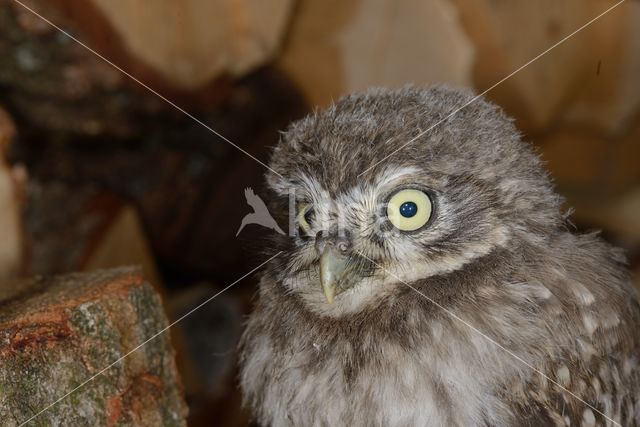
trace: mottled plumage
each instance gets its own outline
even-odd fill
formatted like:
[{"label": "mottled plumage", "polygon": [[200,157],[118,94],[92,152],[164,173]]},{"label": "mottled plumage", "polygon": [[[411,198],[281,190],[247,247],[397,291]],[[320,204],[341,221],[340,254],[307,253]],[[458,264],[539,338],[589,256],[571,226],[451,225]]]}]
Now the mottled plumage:
[{"label": "mottled plumage", "polygon": [[[268,175],[273,211],[282,225],[288,221],[287,203],[292,188],[302,213],[296,217],[306,231],[294,236],[275,236],[269,251],[284,251],[269,264],[262,278],[257,301],[241,343],[241,384],[245,398],[260,425],[437,426],[614,425],[607,417],[624,426],[640,424],[639,301],[627,274],[622,254],[594,234],[574,234],[560,210],[561,202],[533,149],[521,139],[512,122],[494,105],[478,99],[401,150],[392,152],[472,99],[473,94],[439,87],[426,89],[374,90],[346,97],[327,109],[291,125],[275,149],[270,166],[283,176]],[[391,226],[384,212],[387,196],[403,188],[417,188],[429,196],[433,206],[429,222],[417,231],[403,232]],[[332,262],[344,256],[346,267],[332,299],[320,282],[321,254],[339,247]]]}]

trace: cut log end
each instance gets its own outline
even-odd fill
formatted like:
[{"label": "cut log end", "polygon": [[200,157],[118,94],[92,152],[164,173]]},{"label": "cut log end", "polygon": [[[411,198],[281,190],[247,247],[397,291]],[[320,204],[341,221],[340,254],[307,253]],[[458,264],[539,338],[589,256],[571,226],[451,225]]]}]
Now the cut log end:
[{"label": "cut log end", "polygon": [[0,418],[6,426],[19,425],[46,408],[33,421],[43,425],[100,425],[185,426],[186,411],[169,336],[166,332],[152,338],[167,326],[160,299],[151,286],[144,282],[138,270],[130,267],[83,274],[75,274],[53,278],[38,278],[19,284],[17,293],[0,303]]}]

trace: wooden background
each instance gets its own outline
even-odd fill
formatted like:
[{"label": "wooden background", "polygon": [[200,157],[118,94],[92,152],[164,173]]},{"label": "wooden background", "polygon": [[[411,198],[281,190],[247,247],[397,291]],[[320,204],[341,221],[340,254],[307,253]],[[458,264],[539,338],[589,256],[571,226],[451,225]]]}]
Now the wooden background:
[{"label": "wooden background", "polygon": [[[243,187],[261,188],[263,168],[14,1],[0,1],[0,277],[60,273],[131,264],[143,265],[147,277],[164,297],[169,316],[174,318],[257,265],[248,243],[259,230],[249,227],[243,239],[234,236],[246,208]],[[608,0],[205,0],[24,0],[24,4],[70,33],[121,68],[264,161],[286,123],[347,93],[373,86],[447,84],[485,91],[615,4]],[[627,250],[632,269],[640,272],[640,0],[627,0],[486,94],[513,116],[524,137],[539,148],[579,230],[602,229],[606,238]],[[172,335],[194,425],[243,425],[247,422],[235,385],[234,346],[255,285],[248,280]]]}]

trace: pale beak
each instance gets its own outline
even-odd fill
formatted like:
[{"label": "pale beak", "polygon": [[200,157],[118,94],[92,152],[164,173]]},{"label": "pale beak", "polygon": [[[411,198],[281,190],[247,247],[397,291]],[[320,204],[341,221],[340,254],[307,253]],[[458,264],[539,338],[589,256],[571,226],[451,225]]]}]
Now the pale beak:
[{"label": "pale beak", "polygon": [[348,257],[340,255],[330,247],[325,247],[320,258],[320,278],[324,294],[328,303],[331,304],[334,298],[338,284],[346,269],[348,261]]}]

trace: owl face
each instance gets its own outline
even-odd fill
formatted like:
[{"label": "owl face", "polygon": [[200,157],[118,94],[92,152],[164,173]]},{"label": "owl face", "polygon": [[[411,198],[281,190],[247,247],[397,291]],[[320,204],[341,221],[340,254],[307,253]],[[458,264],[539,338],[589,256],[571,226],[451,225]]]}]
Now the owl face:
[{"label": "owl face", "polygon": [[458,115],[407,146],[405,142],[469,99],[472,95],[441,88],[422,90],[409,88],[396,91],[379,90],[345,98],[325,112],[317,113],[293,125],[284,135],[273,156],[271,166],[282,174],[269,176],[268,181],[278,198],[291,200],[290,214],[295,232],[278,240],[285,261],[276,273],[287,290],[298,296],[316,313],[339,315],[361,310],[368,305],[381,303],[414,282],[461,269],[470,262],[509,244],[514,234],[525,228],[533,230],[555,220],[556,202],[537,158],[519,138],[512,125],[494,106],[484,103]]}]

